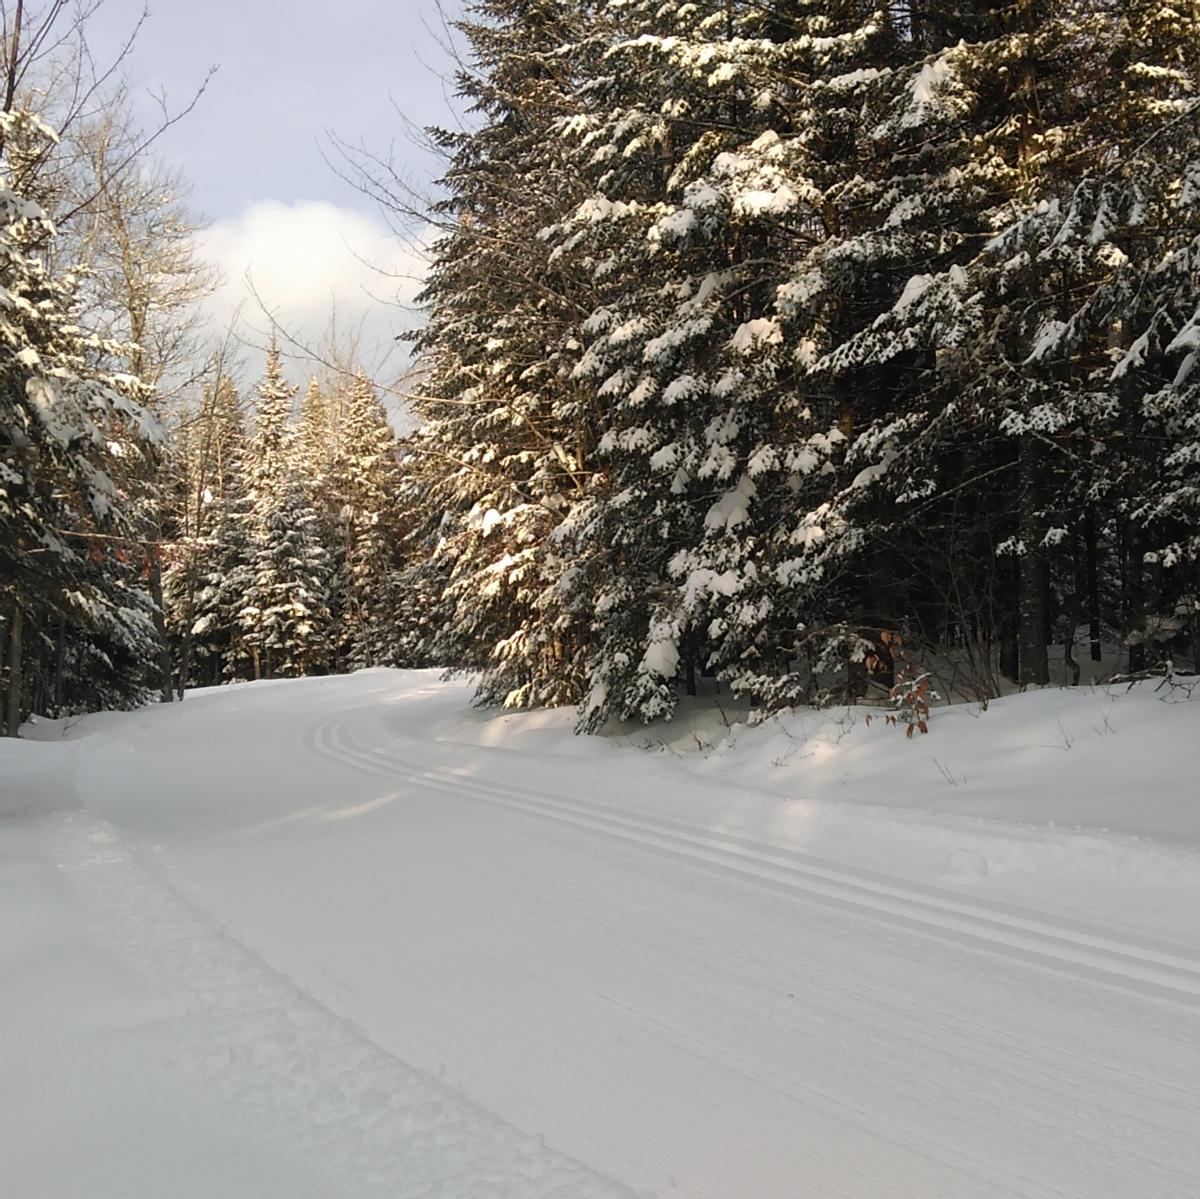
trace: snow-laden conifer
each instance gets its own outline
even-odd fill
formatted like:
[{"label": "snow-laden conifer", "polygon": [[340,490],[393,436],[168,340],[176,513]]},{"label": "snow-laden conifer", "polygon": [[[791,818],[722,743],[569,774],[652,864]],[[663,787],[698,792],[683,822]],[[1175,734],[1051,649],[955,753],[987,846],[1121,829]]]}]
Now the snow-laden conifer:
[{"label": "snow-laden conifer", "polygon": [[[87,332],[81,321],[76,280],[54,261],[55,230],[38,205],[14,188],[15,163],[27,162],[53,141],[53,133],[26,111],[0,112],[0,337],[5,349],[0,400],[0,584],[8,648],[7,726],[11,733],[31,706],[64,706],[68,686],[75,704],[120,703],[138,697],[156,641],[151,605],[140,578],[137,514],[147,476],[139,464],[160,438],[160,427],[148,410],[142,383],[117,368],[124,348]],[[33,659],[41,666],[37,676],[60,694],[33,696],[23,684],[24,668]]]}]

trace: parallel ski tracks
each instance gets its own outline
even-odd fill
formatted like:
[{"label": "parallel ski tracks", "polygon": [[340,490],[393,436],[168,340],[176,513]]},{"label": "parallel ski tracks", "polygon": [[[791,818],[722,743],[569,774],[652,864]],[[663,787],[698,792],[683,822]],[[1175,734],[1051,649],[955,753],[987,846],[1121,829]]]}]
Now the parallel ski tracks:
[{"label": "parallel ski tracks", "polygon": [[[1051,921],[1017,908],[968,899],[938,888],[911,883],[740,835],[717,832],[579,797],[556,795],[522,784],[520,788],[367,744],[356,738],[351,713],[318,724],[305,739],[315,753],[380,777],[409,782],[462,799],[500,807],[538,821],[571,828],[726,878],[934,938],[1104,985],[1147,998],[1200,1010],[1200,961],[1174,946],[1131,943],[1080,923]],[[389,735],[392,745],[410,745],[418,754],[425,743]]]}]

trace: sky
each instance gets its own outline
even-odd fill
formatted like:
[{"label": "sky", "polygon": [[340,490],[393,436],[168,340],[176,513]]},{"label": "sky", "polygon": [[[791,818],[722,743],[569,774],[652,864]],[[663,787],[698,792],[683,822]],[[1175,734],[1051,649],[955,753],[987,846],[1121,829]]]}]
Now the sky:
[{"label": "sky", "polygon": [[[392,157],[405,176],[422,189],[439,175],[439,161],[409,139],[405,125],[457,124],[450,56],[437,0],[150,0],[150,12],[124,68],[144,122],[152,124],[157,110],[150,96],[163,91],[174,110],[186,105],[213,66],[216,70],[193,112],[165,133],[155,147],[161,158],[184,173],[192,187],[191,206],[205,221],[201,249],[222,271],[226,283],[208,304],[211,324],[222,328],[237,310],[253,331],[269,325],[246,281],[286,327],[310,345],[323,339],[335,297],[340,328],[351,329],[363,320],[363,355],[377,359],[412,317],[390,301],[411,301],[419,286],[421,229],[411,228],[398,237],[374,206],[330,167],[331,135]],[[89,40],[98,62],[109,61],[137,23],[142,0],[106,0],[90,25]],[[463,0],[441,0],[440,9],[450,17],[460,12]]]}]

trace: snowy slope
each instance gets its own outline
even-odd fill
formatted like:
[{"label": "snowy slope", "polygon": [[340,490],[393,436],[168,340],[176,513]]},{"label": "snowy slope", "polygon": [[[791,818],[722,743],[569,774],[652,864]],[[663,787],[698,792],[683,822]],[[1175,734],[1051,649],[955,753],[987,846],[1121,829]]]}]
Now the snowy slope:
[{"label": "snowy slope", "polygon": [[[368,672],[353,677],[200,692],[183,705],[36,729],[46,741],[0,746],[0,781],[11,816],[0,825],[0,979],[0,1047],[4,1060],[0,1154],[18,1164],[19,1193],[43,1195],[650,1195],[691,1199],[898,1198],[1193,1196],[1200,1171],[1200,865],[1193,790],[1200,708],[1143,694],[1055,693],[1011,699],[982,715],[939,713],[930,737],[913,743],[854,714],[734,731],[715,754],[643,753],[623,739],[571,739],[568,713],[492,717],[467,708],[468,690],[424,674]],[[720,739],[698,714],[682,738]],[[968,780],[938,787],[936,759]],[[1046,735],[1061,726],[1071,746],[1052,752]]]}]

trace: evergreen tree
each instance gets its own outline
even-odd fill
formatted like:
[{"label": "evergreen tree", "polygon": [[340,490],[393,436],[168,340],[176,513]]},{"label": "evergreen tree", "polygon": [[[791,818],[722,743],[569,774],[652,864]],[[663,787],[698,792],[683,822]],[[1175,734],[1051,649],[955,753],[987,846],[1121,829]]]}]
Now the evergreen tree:
[{"label": "evergreen tree", "polygon": [[248,593],[237,616],[246,642],[251,649],[257,677],[296,677],[321,671],[327,658],[330,615],[328,601],[331,578],[330,556],[320,537],[320,521],[304,482],[294,471],[283,475],[268,504],[255,507],[256,539],[248,572]]},{"label": "evergreen tree", "polygon": [[593,472],[595,400],[570,377],[580,352],[581,305],[575,273],[565,270],[538,231],[567,213],[584,192],[556,131],[561,122],[582,118],[584,105],[575,90],[573,57],[562,48],[578,45],[586,32],[589,5],[558,0],[489,0],[471,6],[471,17],[458,25],[472,52],[471,69],[459,73],[459,91],[477,120],[468,132],[436,134],[451,160],[444,184],[450,194],[433,215],[443,234],[435,246],[424,299],[430,316],[415,343],[427,369],[415,407],[423,424],[408,442],[404,508],[422,515],[409,541],[423,544],[403,582],[403,592],[436,600],[419,655],[481,674],[480,699],[521,706],[574,700],[583,685],[577,623],[559,599],[559,585],[573,568],[557,533],[570,504],[583,495]]},{"label": "evergreen tree", "polygon": [[340,561],[341,635],[345,645],[345,661],[351,668],[394,664],[398,658],[397,567],[395,521],[399,481],[396,437],[370,380],[360,370],[350,379],[339,418],[336,451],[327,476],[327,496],[335,510],[331,526]]},{"label": "evergreen tree", "polygon": [[[996,669],[1031,684],[1047,678],[1048,644],[1088,619],[1096,654],[1106,626],[1126,639],[1135,668],[1149,638],[1181,643],[1195,589],[1184,514],[1192,503],[1189,296],[1195,21],[1171,9],[969,5],[949,10],[823,4],[623,0],[592,5],[486,4],[466,29],[481,76],[465,86],[491,120],[456,142],[452,228],[439,247],[428,295],[433,316],[420,344],[433,368],[413,485],[426,496],[426,561],[412,576],[443,595],[444,634],[429,639],[443,661],[482,673],[481,698],[521,703],[590,694],[581,723],[594,728],[610,715],[668,716],[680,679],[703,665],[768,706],[862,690],[885,627],[976,663],[978,688],[994,689]],[[578,445],[570,487],[534,491],[567,445]],[[513,405],[514,359],[541,408]],[[506,182],[526,200],[517,213],[502,202]],[[571,444],[562,418],[584,414]]]},{"label": "evergreen tree", "polygon": [[53,135],[27,112],[0,112],[4,164],[0,176],[0,286],[4,303],[0,331],[6,350],[0,398],[0,600],[5,616],[7,647],[6,727],[14,735],[22,717],[32,709],[99,702],[118,704],[139,699],[156,638],[151,607],[126,538],[137,538],[136,517],[145,477],[138,465],[161,435],[145,404],[146,394],[137,380],[115,369],[123,348],[88,334],[82,326],[75,279],[49,266],[55,231],[39,207],[12,186],[15,162],[26,161],[46,146]]},{"label": "evergreen tree", "polygon": [[[709,3],[611,5],[621,34],[605,57],[605,73],[585,90],[598,111],[579,138],[580,167],[595,188],[568,220],[550,231],[564,253],[590,265],[600,300],[583,325],[588,348],[575,373],[604,404],[598,449],[605,467],[603,483],[571,522],[577,610],[593,612],[594,652],[585,726],[595,727],[610,715],[656,717],[672,712],[681,663],[692,681],[700,663],[740,681],[753,664],[780,655],[776,589],[759,585],[763,546],[795,507],[798,482],[842,438],[832,418],[797,386],[797,372],[814,350],[810,330],[789,337],[780,310],[787,265],[820,237],[824,198],[794,77],[840,68],[863,51],[858,29],[841,34],[806,4]],[[830,98],[809,96],[804,103],[823,108]]]},{"label": "evergreen tree", "polygon": [[329,396],[316,379],[310,380],[301,404],[296,449],[296,453],[303,469],[312,481],[315,488],[320,488],[330,471],[336,445],[334,417]]},{"label": "evergreen tree", "polygon": [[[948,536],[966,542],[987,529],[978,557],[1001,551],[988,584],[1001,609],[983,632],[1001,643],[1001,669],[1026,684],[1047,681],[1047,643],[1057,634],[1070,646],[1086,614],[1097,659],[1101,638],[1099,557],[1107,552],[1123,596],[1107,622],[1130,647],[1130,666],[1141,666],[1148,606],[1153,607],[1143,562],[1160,530],[1147,539],[1145,489],[1158,476],[1148,398],[1174,373],[1166,348],[1187,304],[1169,288],[1162,304],[1146,302],[1158,289],[1157,266],[1188,244],[1188,213],[1173,202],[1187,175],[1197,21],[1167,8],[1052,9],[1028,2],[1009,10],[980,9],[971,42],[957,41],[954,20],[932,18],[922,29],[930,53],[906,73],[889,79],[876,99],[887,115],[875,132],[920,126],[922,171],[889,194],[931,248],[923,259],[910,254],[911,271],[894,302],[828,352],[816,370],[902,369],[917,357],[919,387],[903,405],[889,404],[858,437],[847,459],[873,473],[867,495],[840,494],[835,501],[843,528],[862,531],[890,505],[910,527],[953,509]],[[1159,142],[1167,161],[1148,159],[1142,147]],[[928,223],[929,196],[950,203]],[[1003,479],[1000,491],[981,480]]]},{"label": "evergreen tree", "polygon": [[298,390],[284,380],[278,348],[273,342],[267,354],[266,372],[255,393],[254,427],[243,463],[246,491],[245,542],[248,546],[247,587],[242,594],[236,624],[252,659],[254,678],[303,674],[326,660],[332,566],[321,533],[321,522],[297,456],[293,403]]},{"label": "evergreen tree", "polygon": [[178,439],[183,460],[180,531],[166,579],[170,622],[174,637],[181,689],[189,684],[193,670],[208,683],[248,678],[253,668],[237,616],[250,585],[251,541],[251,501],[247,481],[248,432],[240,398],[231,380],[223,377],[203,399],[199,411],[186,419]]}]

